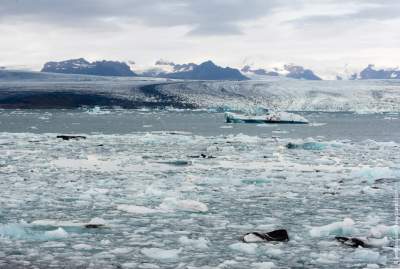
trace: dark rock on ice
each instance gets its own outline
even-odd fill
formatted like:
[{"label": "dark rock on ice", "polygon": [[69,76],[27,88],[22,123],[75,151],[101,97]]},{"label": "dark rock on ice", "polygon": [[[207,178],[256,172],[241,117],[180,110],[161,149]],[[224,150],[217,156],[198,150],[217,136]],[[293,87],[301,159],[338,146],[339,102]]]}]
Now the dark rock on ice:
[{"label": "dark rock on ice", "polygon": [[175,166],[187,166],[192,164],[192,162],[191,161],[183,160],[175,160],[173,161],[169,161],[161,162],[159,163],[167,164]]},{"label": "dark rock on ice", "polygon": [[284,229],[278,229],[280,230],[276,230],[269,232],[265,233],[253,232],[245,234],[242,238],[242,241],[246,243],[261,242],[274,241],[281,242],[285,242],[289,241],[289,237],[287,231]]},{"label": "dark rock on ice", "polygon": [[294,144],[296,143],[289,142],[286,146],[286,148],[291,149],[296,149],[313,150],[323,150],[325,147],[325,145],[321,143],[313,142],[308,142],[300,144]]},{"label": "dark rock on ice", "polygon": [[197,158],[210,159],[217,158],[211,155],[207,155],[202,153],[203,154],[197,155],[191,155],[187,157],[193,158]]},{"label": "dark rock on ice", "polygon": [[75,135],[58,135],[57,138],[64,140],[75,140],[86,139],[86,137],[85,136]]},{"label": "dark rock on ice", "polygon": [[368,244],[362,240],[357,238],[340,237],[338,236],[334,238],[336,239],[336,240],[347,246],[354,247],[354,248],[363,247],[363,248],[368,247]]},{"label": "dark rock on ice", "polygon": [[286,148],[291,149],[295,149],[300,148],[300,145],[290,142],[286,145]]},{"label": "dark rock on ice", "polygon": [[375,182],[376,183],[384,184],[385,183],[394,183],[400,180],[400,178],[378,178],[380,179],[376,179]]},{"label": "dark rock on ice", "polygon": [[101,228],[105,226],[102,224],[87,224],[83,227],[90,229]]}]

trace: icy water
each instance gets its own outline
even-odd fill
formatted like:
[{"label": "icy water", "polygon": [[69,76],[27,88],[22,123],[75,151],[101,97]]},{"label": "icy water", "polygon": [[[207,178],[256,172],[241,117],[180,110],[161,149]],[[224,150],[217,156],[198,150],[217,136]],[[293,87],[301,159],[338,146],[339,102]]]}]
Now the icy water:
[{"label": "icy water", "polygon": [[[394,263],[395,211],[393,200],[396,182],[400,180],[400,116],[396,114],[307,113],[302,115],[312,121],[311,125],[267,125],[225,124],[222,113],[149,111],[105,111],[101,114],[92,114],[79,110],[0,110],[0,268],[382,268],[389,267]],[[239,239],[244,233],[255,231],[266,232],[279,228],[287,229],[290,239],[287,243],[268,243],[246,244]],[[339,235],[375,238],[375,248],[355,249],[341,245],[333,238]],[[59,134],[84,134],[86,139],[65,141],[55,138]],[[86,228],[87,224],[102,224],[97,228]],[[291,150],[285,146],[290,142],[298,147]]]}]

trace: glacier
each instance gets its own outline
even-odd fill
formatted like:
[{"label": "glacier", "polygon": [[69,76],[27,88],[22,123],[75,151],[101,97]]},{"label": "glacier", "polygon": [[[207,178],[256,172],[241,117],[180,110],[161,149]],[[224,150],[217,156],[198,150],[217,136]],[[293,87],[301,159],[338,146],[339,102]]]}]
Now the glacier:
[{"label": "glacier", "polygon": [[280,111],[317,111],[371,113],[392,112],[400,112],[400,82],[396,80],[329,81],[308,81],[285,78],[272,78],[261,80],[237,81],[200,81],[163,79],[139,77],[131,78],[57,74],[0,70],[0,107],[23,108],[73,108],[83,106],[123,107],[128,108],[165,108],[169,107],[181,109],[202,109],[238,111],[247,111],[259,107]]}]

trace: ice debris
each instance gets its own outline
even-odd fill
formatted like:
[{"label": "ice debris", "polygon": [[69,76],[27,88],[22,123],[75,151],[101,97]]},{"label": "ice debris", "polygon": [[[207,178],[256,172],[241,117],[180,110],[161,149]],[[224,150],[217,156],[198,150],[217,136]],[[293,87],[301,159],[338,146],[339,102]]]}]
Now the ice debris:
[{"label": "ice debris", "polygon": [[324,237],[332,235],[341,236],[351,235],[355,231],[354,224],[355,224],[353,220],[349,218],[345,218],[344,220],[340,222],[336,222],[323,226],[317,227],[313,227],[310,231],[311,238],[312,237]]},{"label": "ice debris", "polygon": [[179,258],[178,257],[178,256],[181,251],[181,249],[170,249],[152,248],[145,248],[141,250],[141,253],[150,258],[158,260],[169,261],[173,261]]}]

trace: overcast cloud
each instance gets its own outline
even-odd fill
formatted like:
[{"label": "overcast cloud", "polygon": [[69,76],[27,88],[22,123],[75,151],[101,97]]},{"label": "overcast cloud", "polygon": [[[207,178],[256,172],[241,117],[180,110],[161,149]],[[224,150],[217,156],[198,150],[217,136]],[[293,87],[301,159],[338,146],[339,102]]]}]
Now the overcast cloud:
[{"label": "overcast cloud", "polygon": [[245,63],[251,63],[257,66],[266,67],[284,63],[293,62],[313,68],[321,72],[352,66],[358,68],[369,63],[387,66],[400,66],[400,34],[398,26],[400,22],[400,0],[351,0],[347,1],[311,0],[145,0],[0,0],[0,66],[25,66],[38,69],[45,61],[81,57],[85,57],[90,60],[101,59],[131,60],[141,65],[149,65],[159,58],[170,60],[177,62],[200,61],[212,59],[221,64],[239,67]]}]

